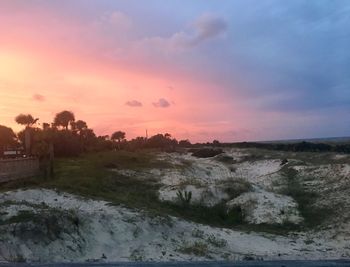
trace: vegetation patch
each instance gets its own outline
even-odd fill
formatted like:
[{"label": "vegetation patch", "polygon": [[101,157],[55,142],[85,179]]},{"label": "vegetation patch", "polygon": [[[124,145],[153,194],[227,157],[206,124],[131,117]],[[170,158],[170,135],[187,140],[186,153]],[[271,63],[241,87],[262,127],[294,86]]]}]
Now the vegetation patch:
[{"label": "vegetation patch", "polygon": [[11,217],[5,220],[1,220],[0,223],[0,225],[4,225],[9,224],[26,222],[33,221],[37,218],[38,215],[32,211],[28,210],[20,210],[17,215]]},{"label": "vegetation patch", "polygon": [[191,254],[196,256],[207,257],[209,252],[208,245],[205,243],[200,241],[196,241],[196,242],[188,244],[184,244],[182,247],[178,248],[178,251],[185,254]]},{"label": "vegetation patch", "polygon": [[208,236],[207,241],[212,245],[219,248],[222,248],[227,246],[227,241],[224,239],[216,237],[214,234],[212,234]]},{"label": "vegetation patch", "polygon": [[141,249],[136,249],[132,251],[129,257],[130,260],[133,261],[144,261],[145,257],[145,254],[143,250]]},{"label": "vegetation patch", "polygon": [[188,151],[192,152],[192,156],[200,158],[207,158],[216,156],[223,153],[223,151],[222,149],[206,148],[202,148],[198,149],[191,149]]},{"label": "vegetation patch", "polygon": [[198,229],[194,229],[192,232],[192,237],[199,238],[203,239],[205,234],[203,230]]},{"label": "vegetation patch", "polygon": [[52,208],[34,211],[28,210],[23,210],[19,211],[16,215],[9,218],[0,222],[0,225],[13,225],[12,232],[14,236],[18,236],[22,239],[28,239],[36,241],[46,240],[44,241],[49,242],[60,238],[63,233],[68,233],[77,232],[81,224],[79,218],[73,210],[64,210]]},{"label": "vegetation patch", "polygon": [[286,166],[281,169],[281,170],[287,182],[284,191],[283,189],[283,194],[287,195],[293,198],[297,202],[299,211],[304,219],[304,226],[309,228],[313,228],[318,226],[322,224],[325,220],[331,216],[332,212],[331,210],[325,207],[320,207],[316,205],[320,197],[316,192],[312,192],[306,189],[303,185],[298,176],[298,172],[294,169]]},{"label": "vegetation patch", "polygon": [[171,202],[162,202],[164,206],[170,214],[175,216],[180,217],[196,222],[214,226],[225,227],[233,227],[239,225],[243,223],[242,216],[241,212],[237,210],[233,210],[227,213],[227,208],[224,202],[222,202],[213,206],[209,207],[197,204],[193,204],[185,208],[181,205]]},{"label": "vegetation patch", "polygon": [[236,163],[236,162],[233,157],[230,156],[225,154],[221,154],[217,156],[216,159],[218,161],[225,164],[232,164]]},{"label": "vegetation patch", "polygon": [[184,191],[178,190],[177,193],[177,197],[180,204],[185,207],[189,206],[191,201],[192,196],[192,192],[190,191]]},{"label": "vegetation patch", "polygon": [[228,193],[229,198],[232,199],[233,199],[239,196],[244,193],[249,192],[252,190],[252,185],[247,181],[243,179],[230,179],[225,181],[221,184],[224,186],[225,190],[224,190],[227,195]]}]

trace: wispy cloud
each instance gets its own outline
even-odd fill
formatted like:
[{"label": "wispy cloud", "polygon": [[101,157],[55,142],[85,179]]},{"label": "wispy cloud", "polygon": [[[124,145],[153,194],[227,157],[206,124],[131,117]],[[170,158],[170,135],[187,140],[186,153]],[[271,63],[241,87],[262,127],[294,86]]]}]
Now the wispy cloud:
[{"label": "wispy cloud", "polygon": [[222,18],[213,14],[212,14],[206,13],[208,14],[204,14],[197,19],[193,24],[194,28],[196,32],[194,36],[193,35],[190,41],[190,44],[195,45],[203,41],[209,40],[217,37],[224,33],[227,30],[228,26],[225,20]]},{"label": "wispy cloud", "polygon": [[133,107],[141,107],[144,105],[139,101],[135,100],[131,100],[129,102],[128,100],[125,104],[128,106]]},{"label": "wispy cloud", "polygon": [[183,29],[179,31],[172,34],[172,35],[168,37],[154,36],[145,38],[137,42],[137,47],[142,48],[147,47],[147,49],[156,49],[167,52],[172,51],[177,51],[190,48],[201,44],[209,40],[214,39],[220,36],[227,31],[228,25],[225,19],[213,14],[205,13],[193,21],[190,25],[189,29]]}]

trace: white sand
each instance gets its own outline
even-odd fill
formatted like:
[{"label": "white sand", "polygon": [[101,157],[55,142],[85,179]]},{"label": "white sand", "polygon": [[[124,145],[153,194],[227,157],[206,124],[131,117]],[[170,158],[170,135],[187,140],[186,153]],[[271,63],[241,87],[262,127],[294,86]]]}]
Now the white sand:
[{"label": "white sand", "polygon": [[[208,260],[241,259],[246,255],[252,255],[266,259],[319,259],[348,257],[350,252],[343,241],[325,240],[321,237],[314,238],[312,243],[304,243],[311,237],[301,234],[288,237],[275,236],[270,234],[247,233],[226,229],[215,228],[185,221],[171,217],[150,217],[142,212],[135,211],[117,206],[109,206],[107,202],[83,199],[64,193],[59,193],[49,190],[25,190],[6,193],[0,196],[1,213],[8,212],[14,215],[18,210],[15,203],[9,206],[1,205],[7,200],[16,201],[21,209],[32,209],[28,205],[44,205],[62,210],[74,210],[81,222],[79,228],[74,232],[63,233],[61,237],[51,242],[39,241],[35,239],[35,234],[15,236],[5,228],[15,227],[11,225],[3,225],[0,229],[5,230],[0,241],[0,260],[13,260],[20,256],[28,261],[42,261],[47,262],[99,260],[110,261],[151,260],[161,261],[178,260]],[[201,242],[208,246],[204,256],[197,256],[181,252],[181,248],[187,245],[192,245],[196,242]],[[214,239],[224,246],[216,247],[217,242],[208,241]]]}]

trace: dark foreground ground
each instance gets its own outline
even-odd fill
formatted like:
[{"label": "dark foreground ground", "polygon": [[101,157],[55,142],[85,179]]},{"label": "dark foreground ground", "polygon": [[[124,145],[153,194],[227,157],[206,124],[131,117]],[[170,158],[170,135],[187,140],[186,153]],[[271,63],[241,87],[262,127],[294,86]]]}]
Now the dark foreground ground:
[{"label": "dark foreground ground", "polygon": [[178,267],[182,266],[187,267],[197,267],[201,266],[208,267],[255,267],[253,266],[262,267],[325,267],[332,266],[341,267],[350,266],[350,260],[335,260],[331,261],[256,261],[234,262],[236,263],[228,262],[170,262],[166,263],[146,262],[138,262],[116,263],[69,263],[41,264],[19,263],[0,263],[0,267],[86,267],[143,267],[159,267],[163,266],[168,267]]}]

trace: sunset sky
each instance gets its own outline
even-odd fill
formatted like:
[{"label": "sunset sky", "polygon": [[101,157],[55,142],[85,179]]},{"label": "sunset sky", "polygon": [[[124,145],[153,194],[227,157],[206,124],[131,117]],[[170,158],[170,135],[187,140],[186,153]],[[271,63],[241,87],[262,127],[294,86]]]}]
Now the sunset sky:
[{"label": "sunset sky", "polygon": [[182,0],[123,0],[0,0],[0,124],[9,126],[17,131],[22,128],[15,124],[14,117],[20,113],[30,113],[42,122],[51,122],[56,113],[63,110],[72,110],[78,119],[84,119],[97,134],[109,134],[117,130],[125,131],[128,139],[144,134],[147,128],[150,135],[168,132],[179,139],[189,139],[193,141],[211,141],[215,139],[223,141],[261,140],[340,136],[350,136],[350,1],[298,0],[234,0],[230,1]]}]

